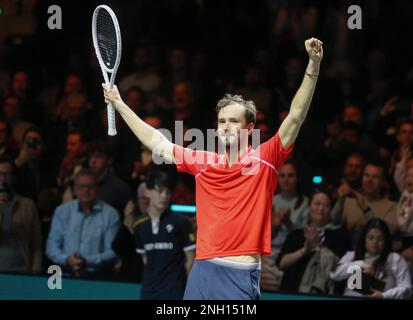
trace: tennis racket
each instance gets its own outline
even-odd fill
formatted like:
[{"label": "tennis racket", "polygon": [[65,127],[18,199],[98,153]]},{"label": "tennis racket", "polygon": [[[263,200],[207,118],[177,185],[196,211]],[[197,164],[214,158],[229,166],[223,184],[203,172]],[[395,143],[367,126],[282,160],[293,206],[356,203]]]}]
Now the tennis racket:
[{"label": "tennis racket", "polygon": [[[92,20],[92,34],[95,51],[106,85],[107,85],[112,89],[121,57],[121,37],[119,25],[116,16],[110,7],[104,5],[100,5],[95,9]],[[107,106],[108,124],[108,135],[113,136],[117,134],[116,129],[115,116],[115,112],[110,102]]]}]

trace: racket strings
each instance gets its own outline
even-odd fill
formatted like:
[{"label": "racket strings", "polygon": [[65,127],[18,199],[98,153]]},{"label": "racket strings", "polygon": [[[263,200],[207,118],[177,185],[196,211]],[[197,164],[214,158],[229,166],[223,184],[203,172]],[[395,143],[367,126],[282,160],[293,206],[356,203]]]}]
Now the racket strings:
[{"label": "racket strings", "polygon": [[102,60],[105,65],[109,68],[113,68],[116,62],[118,48],[117,41],[117,34],[113,19],[110,15],[106,10],[99,10],[96,21],[96,28],[97,42]]}]

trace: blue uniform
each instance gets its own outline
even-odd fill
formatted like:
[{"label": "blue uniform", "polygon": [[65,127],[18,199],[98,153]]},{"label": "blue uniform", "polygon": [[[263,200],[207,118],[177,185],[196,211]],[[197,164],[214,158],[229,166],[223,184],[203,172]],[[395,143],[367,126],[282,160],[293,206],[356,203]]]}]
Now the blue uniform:
[{"label": "blue uniform", "polygon": [[144,268],[142,282],[141,299],[146,300],[154,300],[158,299],[173,300],[178,300],[182,299],[184,292],[186,283],[185,256],[185,251],[195,250],[195,238],[190,220],[181,215],[176,213],[172,213],[168,210],[161,215],[158,228],[152,227],[152,221],[149,215],[145,214],[140,217],[135,224],[135,237],[138,253],[145,254],[147,258],[147,262]]}]

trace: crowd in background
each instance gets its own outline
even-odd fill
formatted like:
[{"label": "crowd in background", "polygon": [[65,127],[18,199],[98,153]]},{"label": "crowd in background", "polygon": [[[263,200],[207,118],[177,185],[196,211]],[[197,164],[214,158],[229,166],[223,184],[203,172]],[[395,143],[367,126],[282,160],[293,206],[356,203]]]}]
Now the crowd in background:
[{"label": "crowd in background", "polygon": [[[130,3],[107,1],[119,17],[123,40],[123,54],[116,82],[127,105],[146,122],[156,128],[166,128],[173,132],[175,120],[184,121],[184,131],[190,128],[216,128],[215,104],[226,92],[235,93],[255,102],[258,109],[256,128],[260,130],[261,142],[273,136],[288,112],[291,101],[302,80],[306,64],[305,39],[315,36],[323,41],[324,57],[313,102],[290,157],[280,172],[272,219],[272,254],[262,260],[261,289],[266,290],[329,294],[361,294],[343,287],[348,264],[357,261],[366,273],[384,280],[383,298],[406,298],[410,295],[413,252],[413,68],[409,58],[413,52],[406,26],[413,12],[410,2],[362,1],[363,30],[349,30],[347,24],[349,1],[330,1],[322,6],[312,1],[247,0],[209,1],[146,1]],[[128,237],[118,236],[119,229],[133,230],[134,219],[145,211],[145,194],[142,182],[155,165],[151,155],[117,114],[117,136],[107,137],[107,116],[101,88],[102,76],[91,42],[90,19],[97,1],[82,3],[82,12],[75,11],[75,4],[62,2],[63,30],[51,30],[46,27],[48,1],[3,1],[6,9],[0,18],[0,208],[2,212],[0,242],[0,271],[43,273],[52,262],[65,265],[72,276],[91,276],[130,281],[140,281],[142,270],[140,256],[125,243],[114,253],[112,240],[131,242]],[[179,173],[169,164],[162,167],[174,181],[170,203],[195,205],[195,191],[193,178]],[[84,202],[87,210],[100,213],[92,222],[70,213],[82,211]],[[91,256],[65,255],[61,251],[82,247]],[[78,239],[71,239],[70,225],[81,226]]]}]

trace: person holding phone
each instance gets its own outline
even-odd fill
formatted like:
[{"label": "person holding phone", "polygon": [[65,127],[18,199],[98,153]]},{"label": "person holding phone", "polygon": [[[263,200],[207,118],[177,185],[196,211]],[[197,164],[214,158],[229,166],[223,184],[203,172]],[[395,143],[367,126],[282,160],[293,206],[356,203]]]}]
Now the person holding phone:
[{"label": "person holding phone", "polygon": [[[355,251],[349,251],[342,257],[334,271],[330,274],[330,278],[336,281],[346,280],[352,274],[348,271],[351,266],[357,266],[361,268],[364,275],[360,288],[351,289],[348,285],[344,291],[344,295],[351,296],[391,299],[407,299],[411,294],[411,278],[408,266],[403,257],[397,253],[391,251],[391,235],[386,222],[380,219],[371,219],[363,228],[357,243]],[[382,286],[382,290],[377,289]],[[369,292],[364,294],[361,292]],[[380,282],[384,283],[381,286]]]}]

